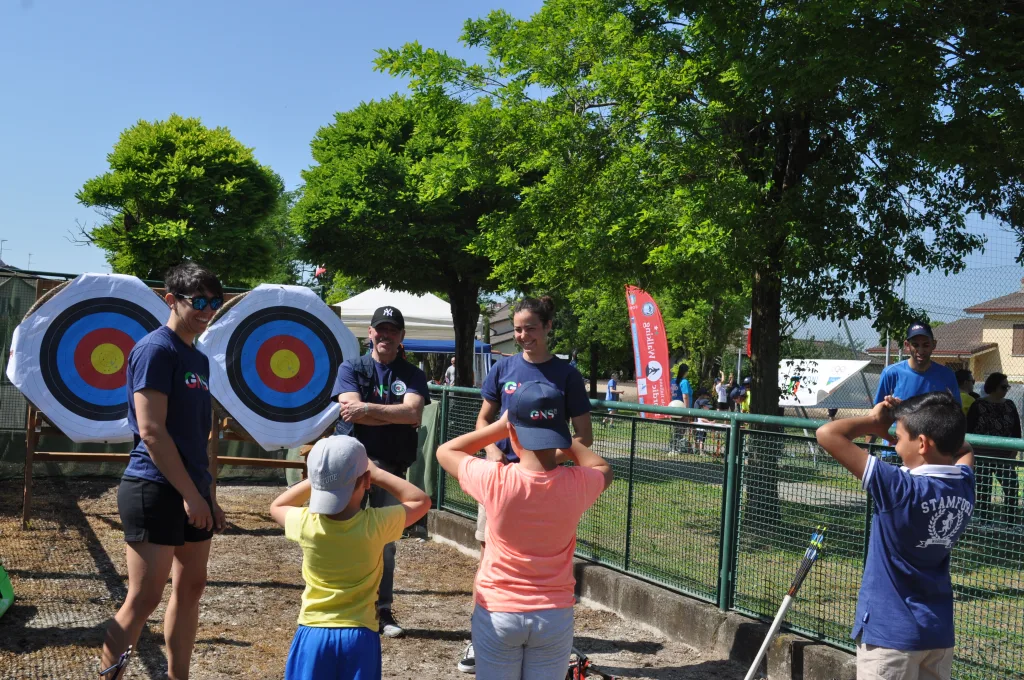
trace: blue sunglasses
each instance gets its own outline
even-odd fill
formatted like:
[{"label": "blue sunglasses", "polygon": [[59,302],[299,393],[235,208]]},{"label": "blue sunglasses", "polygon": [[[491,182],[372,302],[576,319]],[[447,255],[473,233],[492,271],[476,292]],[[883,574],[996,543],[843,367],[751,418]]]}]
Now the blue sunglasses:
[{"label": "blue sunglasses", "polygon": [[208,305],[212,311],[220,308],[223,303],[223,299],[219,297],[208,298],[200,296],[192,296],[180,294],[175,294],[176,298],[189,301],[194,310],[203,311]]}]

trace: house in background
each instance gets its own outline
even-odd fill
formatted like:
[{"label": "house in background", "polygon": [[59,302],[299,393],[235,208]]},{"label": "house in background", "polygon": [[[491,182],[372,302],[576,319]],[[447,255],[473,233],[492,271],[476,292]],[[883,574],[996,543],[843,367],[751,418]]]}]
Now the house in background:
[{"label": "house in background", "polygon": [[490,334],[489,335],[492,354],[513,354],[517,352],[513,329],[511,302],[502,302],[490,309],[488,314]]},{"label": "house in background", "polygon": [[[980,315],[957,320],[934,328],[936,344],[933,360],[955,370],[970,369],[978,382],[983,382],[986,376],[993,372],[1004,372],[1011,382],[1024,382],[1024,279],[1022,289],[1014,293],[980,303],[964,310],[965,314]],[[884,345],[867,350],[868,354],[876,356],[885,354]],[[898,355],[900,345],[894,342],[890,348],[893,362]]]}]

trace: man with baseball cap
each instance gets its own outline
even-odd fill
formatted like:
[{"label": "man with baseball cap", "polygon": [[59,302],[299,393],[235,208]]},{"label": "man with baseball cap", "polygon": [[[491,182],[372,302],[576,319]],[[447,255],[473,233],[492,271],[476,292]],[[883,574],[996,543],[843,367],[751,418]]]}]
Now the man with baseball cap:
[{"label": "man with baseball cap", "polygon": [[[333,436],[317,441],[307,459],[308,479],[283,492],[270,506],[272,518],[285,528],[285,537],[301,545],[303,554],[302,574],[307,587],[303,591],[297,628],[286,664],[285,678],[381,677],[381,651],[377,610],[378,587],[384,571],[383,556],[384,545],[400,538],[403,529],[423,517],[430,507],[430,498],[414,485],[371,464],[364,445],[351,436]],[[399,501],[392,507],[361,509],[364,496],[374,488],[385,490]]]},{"label": "man with baseball cap", "polygon": [[909,326],[904,343],[904,351],[908,356],[907,360],[888,366],[883,370],[875,397],[875,404],[881,403],[887,396],[893,396],[902,400],[931,392],[949,392],[958,403],[960,403],[960,389],[953,371],[945,366],[932,362],[931,357],[937,345],[930,325],[924,321],[915,321]]},{"label": "man with baseball cap", "polygon": [[[430,402],[426,377],[424,372],[401,357],[400,352],[405,335],[405,324],[402,312],[393,306],[382,306],[375,311],[368,330],[371,352],[358,358],[345,361],[340,368],[332,393],[341,405],[337,434],[352,434],[365,446],[368,457],[377,467],[403,478],[418,454],[418,430],[424,405]],[[384,549],[384,572],[381,580],[377,605],[380,622],[380,633],[388,637],[399,637],[404,633],[392,614],[395,544],[390,542]],[[396,498],[382,489],[375,488],[370,492],[369,505],[374,508],[398,504]]]}]

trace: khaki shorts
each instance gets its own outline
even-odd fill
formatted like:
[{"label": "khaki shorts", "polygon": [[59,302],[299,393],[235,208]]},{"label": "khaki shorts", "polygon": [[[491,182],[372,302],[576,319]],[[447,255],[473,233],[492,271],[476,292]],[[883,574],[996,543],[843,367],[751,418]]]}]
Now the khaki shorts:
[{"label": "khaki shorts", "polygon": [[476,524],[475,537],[478,542],[484,543],[486,540],[486,528],[487,524],[485,508],[482,504],[478,504],[478,512],[476,520]]},{"label": "khaki shorts", "polygon": [[856,663],[858,680],[950,680],[953,657],[953,648],[913,651],[904,651],[860,643],[857,647]]}]

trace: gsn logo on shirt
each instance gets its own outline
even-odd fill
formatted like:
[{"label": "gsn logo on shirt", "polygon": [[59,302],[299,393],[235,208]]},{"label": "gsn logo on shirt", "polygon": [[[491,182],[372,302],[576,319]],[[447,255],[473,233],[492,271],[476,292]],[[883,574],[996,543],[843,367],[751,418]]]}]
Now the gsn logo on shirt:
[{"label": "gsn logo on shirt", "polygon": [[185,372],[185,384],[188,389],[198,389],[200,388],[205,391],[209,391],[207,380],[202,376],[196,373],[190,372]]},{"label": "gsn logo on shirt", "polygon": [[520,385],[514,381],[509,381],[504,384],[503,389],[504,393],[509,395],[514,394],[518,387]]}]

